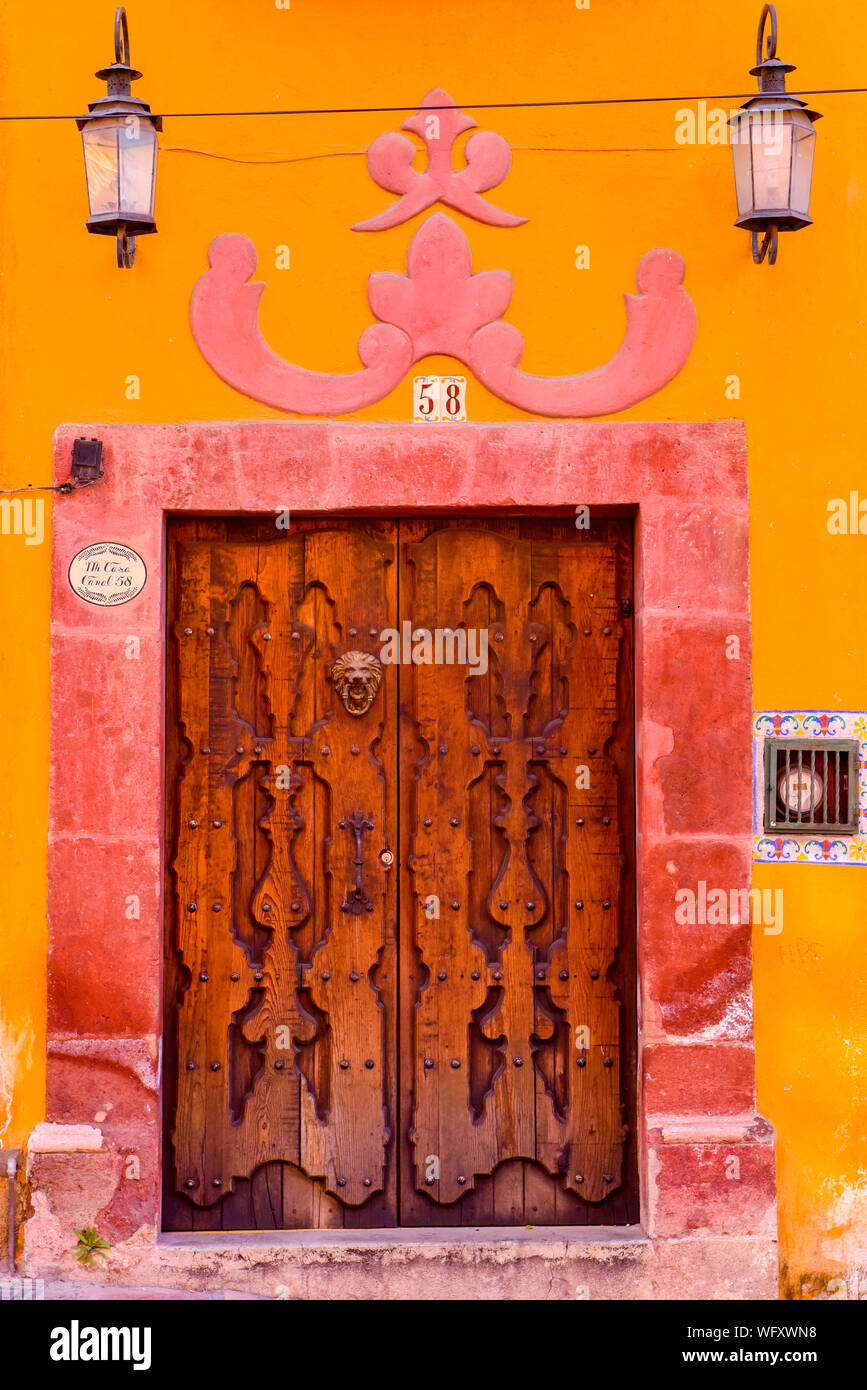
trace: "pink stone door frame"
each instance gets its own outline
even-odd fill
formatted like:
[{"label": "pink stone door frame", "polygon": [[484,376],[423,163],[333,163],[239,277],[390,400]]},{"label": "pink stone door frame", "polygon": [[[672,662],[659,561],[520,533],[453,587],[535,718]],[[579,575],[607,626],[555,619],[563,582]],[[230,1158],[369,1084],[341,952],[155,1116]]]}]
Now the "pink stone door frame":
[{"label": "pink stone door frame", "polygon": [[[747,464],[742,424],[538,423],[437,426],[280,422],[133,426],[63,426],[56,435],[56,481],[68,479],[73,438],[84,433],[104,440],[105,480],[55,504],[52,638],[48,1121],[98,1129],[87,1160],[99,1164],[99,1225],[116,1246],[144,1226],[151,1241],[159,1230],[164,844],[165,520],[168,513],[268,513],[287,505],[299,513],[349,514],[592,507],[635,510],[636,768],[639,1043],[638,1150],[643,1231],[654,1246],[684,1237],[726,1244],[735,1272],[742,1260],[772,1269],[776,1219],[772,1131],[755,1109],[750,925],[678,926],[674,914],[678,887],[749,888],[751,871],[751,714]],[[131,545],[146,560],[149,581],[137,599],[109,611],[90,606],[73,593],[66,578],[70,560],[84,546],[103,539]],[[124,1176],[130,1154],[139,1159],[139,1178]]]}]

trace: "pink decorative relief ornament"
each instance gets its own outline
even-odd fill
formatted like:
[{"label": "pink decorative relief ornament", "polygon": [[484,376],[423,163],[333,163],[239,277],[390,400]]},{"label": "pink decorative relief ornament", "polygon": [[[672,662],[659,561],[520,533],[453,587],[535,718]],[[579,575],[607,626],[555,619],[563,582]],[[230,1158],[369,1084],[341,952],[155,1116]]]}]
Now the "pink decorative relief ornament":
[{"label": "pink decorative relief ornament", "polygon": [[488,132],[479,132],[467,141],[465,149],[466,166],[460,170],[454,170],[452,159],[453,146],[458,135],[477,126],[475,121],[458,110],[450,96],[440,89],[433,89],[423,100],[419,112],[402,123],[402,127],[418,135],[426,146],[429,168],[422,174],[411,167],[417,148],[407,137],[391,132],[375,139],[367,150],[367,167],[372,178],[380,187],[403,195],[397,203],[377,216],[354,225],[355,231],[376,231],[399,225],[439,201],[481,222],[504,227],[521,226],[527,219],[502,211],[480,197],[479,193],[497,186],[509,173],[511,166],[511,149],[504,137]]},{"label": "pink decorative relief ornament", "polygon": [[[417,231],[407,253],[407,274],[375,273],[368,280],[368,302],[379,322],[364,331],[357,346],[364,370],[347,374],[314,373],[279,358],[264,341],[257,320],[264,282],[249,282],[258,262],[255,247],[245,235],[227,234],[215,238],[209,250],[210,269],[197,281],[191,300],[191,326],[197,346],[214,371],[233,388],[270,406],[304,415],[342,415],[375,403],[389,394],[418,360],[433,354],[450,355],[466,365],[495,395],[529,412],[552,417],[579,417],[615,413],[655,393],[682,368],[691,350],[696,326],[694,306],[682,285],[684,260],[671,250],[652,250],[641,259],[636,274],[638,295],[626,294],[627,331],[620,348],[608,362],[589,372],[563,377],[538,377],[520,371],[524,342],[517,328],[501,320],[512,297],[513,279],[505,269],[473,273],[469,242],[454,220],[437,211]],[[428,170],[422,174],[410,168],[415,146],[396,132],[376,139],[368,149],[368,167],[377,184],[402,195],[390,208],[353,229],[369,231],[395,226],[440,201],[492,226],[518,226],[523,220],[497,208],[478,195],[503,180],[511,165],[511,150],[503,138],[481,131],[467,141],[465,168],[454,171],[451,151],[458,134],[475,126],[442,91],[434,90],[422,104],[442,109],[422,111],[402,124],[422,138],[428,151]]]}]

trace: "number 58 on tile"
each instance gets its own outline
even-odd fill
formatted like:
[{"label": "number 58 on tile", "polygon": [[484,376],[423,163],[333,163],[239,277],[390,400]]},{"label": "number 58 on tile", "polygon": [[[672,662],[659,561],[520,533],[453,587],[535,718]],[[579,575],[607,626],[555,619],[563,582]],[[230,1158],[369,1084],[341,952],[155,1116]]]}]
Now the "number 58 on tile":
[{"label": "number 58 on tile", "polygon": [[458,422],[466,420],[466,378],[461,376],[420,376],[413,379],[413,417],[415,422]]}]

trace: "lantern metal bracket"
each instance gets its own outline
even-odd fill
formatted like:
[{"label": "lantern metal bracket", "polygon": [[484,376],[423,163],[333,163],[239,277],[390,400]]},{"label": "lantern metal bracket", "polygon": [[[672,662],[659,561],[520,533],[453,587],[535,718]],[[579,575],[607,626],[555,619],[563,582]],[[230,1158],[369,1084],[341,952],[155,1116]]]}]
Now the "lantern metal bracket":
[{"label": "lantern metal bracket", "polygon": [[753,259],[756,264],[761,264],[767,256],[768,265],[774,265],[777,259],[778,241],[778,229],[775,223],[766,229],[760,245],[758,232],[752,231],[752,251]]},{"label": "lantern metal bracket", "polygon": [[120,227],[117,233],[117,262],[118,268],[132,268],[135,257],[136,240],[134,236],[129,237],[125,227]]}]

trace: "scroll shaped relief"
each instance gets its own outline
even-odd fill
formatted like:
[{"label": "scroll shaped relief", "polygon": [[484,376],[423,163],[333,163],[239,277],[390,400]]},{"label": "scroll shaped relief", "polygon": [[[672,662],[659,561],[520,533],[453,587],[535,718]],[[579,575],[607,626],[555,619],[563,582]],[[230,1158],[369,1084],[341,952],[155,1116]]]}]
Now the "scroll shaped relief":
[{"label": "scroll shaped relief", "polygon": [[675,251],[654,250],[643,257],[636,272],[638,295],[626,294],[627,330],[621,347],[608,362],[589,372],[554,378],[532,376],[518,370],[524,344],[518,329],[499,320],[511,301],[513,280],[506,270],[472,273],[470,246],[462,230],[443,213],[435,213],[420,227],[409,248],[406,276],[384,272],[370,276],[367,299],[381,323],[367,329],[358,343],[364,371],[345,375],[311,372],[280,359],[265,343],[258,326],[258,305],[265,285],[247,282],[257,266],[256,250],[249,238],[231,233],[217,238],[208,251],[211,267],[195,286],[191,304],[191,324],[198,347],[215,372],[230,385],[265,404],[301,414],[341,415],[381,400],[398,385],[412,364],[431,354],[447,354],[464,363],[495,395],[528,411],[558,417],[601,415],[621,410],[655,393],[679,371],[690,353],[696,326],[694,306],[682,285],[684,261]]}]

